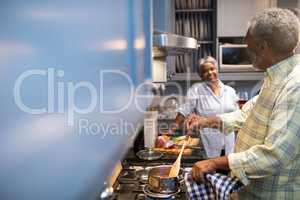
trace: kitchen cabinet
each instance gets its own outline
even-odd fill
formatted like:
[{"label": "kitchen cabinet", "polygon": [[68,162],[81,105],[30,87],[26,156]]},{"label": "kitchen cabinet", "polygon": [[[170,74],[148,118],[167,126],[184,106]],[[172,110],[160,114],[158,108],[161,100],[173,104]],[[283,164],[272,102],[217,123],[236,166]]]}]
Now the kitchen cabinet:
[{"label": "kitchen cabinet", "polygon": [[[195,80],[199,82],[200,78],[196,72],[198,59],[210,55],[218,59],[218,48],[219,38],[224,37],[237,37],[242,38],[246,33],[248,22],[257,12],[270,7],[277,7],[277,0],[196,0],[174,0],[170,6],[173,10],[171,16],[174,28],[173,31],[177,34],[196,38],[198,41],[199,47],[197,51],[189,55],[182,55],[174,58],[168,62],[168,81],[178,81]],[[226,81],[238,81],[261,80],[263,73],[259,72],[247,72],[243,73],[239,72],[220,73],[220,79]]]},{"label": "kitchen cabinet", "polygon": [[249,20],[258,12],[266,8],[273,7],[277,7],[277,0],[217,0],[217,37],[232,37],[245,36]]},{"label": "kitchen cabinet", "polygon": [[173,4],[174,10],[174,32],[179,35],[182,35],[195,38],[198,40],[198,48],[195,52],[188,54],[176,56],[172,63],[171,70],[172,74],[168,79],[174,81],[181,80],[177,77],[185,76],[186,73],[190,74],[194,77],[199,80],[199,78],[196,72],[198,64],[198,59],[209,55],[215,57],[216,55],[216,10],[217,6],[216,4],[217,0],[175,0]]},{"label": "kitchen cabinet", "polygon": [[99,199],[98,191],[104,189],[106,180],[118,160],[122,159],[143,116],[143,112],[150,103],[140,97],[150,97],[151,91],[140,85],[151,78],[152,23],[152,0],[131,0],[71,1],[66,0],[52,1],[1,1],[0,12],[0,62],[1,66],[0,91],[1,106],[0,125],[0,200],[22,199],[27,200],[41,199],[46,200]]},{"label": "kitchen cabinet", "polygon": [[[227,37],[236,38],[243,38],[246,34],[249,23],[251,19],[256,13],[262,11],[264,9],[272,7],[277,7],[277,0],[217,0],[217,36],[218,38],[217,47],[221,38],[229,38]],[[252,80],[257,81],[261,80],[264,76],[262,72],[233,72],[229,73],[220,73],[220,79],[226,81],[250,81]]]},{"label": "kitchen cabinet", "polygon": [[281,8],[299,8],[300,6],[300,2],[297,0],[277,0],[277,6]]},{"label": "kitchen cabinet", "polygon": [[173,18],[174,11],[175,7],[173,5],[174,0],[153,0],[153,29],[165,32],[173,32],[174,27]]}]

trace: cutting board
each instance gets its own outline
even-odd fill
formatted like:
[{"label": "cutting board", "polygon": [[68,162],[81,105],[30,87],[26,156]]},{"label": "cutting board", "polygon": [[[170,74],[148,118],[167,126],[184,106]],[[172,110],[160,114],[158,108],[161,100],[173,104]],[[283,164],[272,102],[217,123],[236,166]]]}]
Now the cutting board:
[{"label": "cutting board", "polygon": [[[154,148],[154,151],[157,151],[169,154],[179,155],[180,151],[180,147],[175,147],[171,148]],[[187,141],[187,145],[193,146],[197,146],[199,143],[199,138],[189,138],[188,143]],[[193,150],[194,149],[188,149],[188,148],[183,151],[183,155],[187,156],[192,154]],[[183,140],[176,142],[176,144],[181,145],[184,143],[184,140]]]}]

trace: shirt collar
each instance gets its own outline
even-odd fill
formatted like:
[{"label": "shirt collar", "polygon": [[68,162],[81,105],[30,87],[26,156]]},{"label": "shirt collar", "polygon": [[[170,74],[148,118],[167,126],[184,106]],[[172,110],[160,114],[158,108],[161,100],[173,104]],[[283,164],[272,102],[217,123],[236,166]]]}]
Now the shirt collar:
[{"label": "shirt collar", "polygon": [[284,79],[293,69],[296,65],[300,63],[300,54],[298,54],[290,57],[272,66],[266,70],[266,77],[268,77],[271,81],[276,80],[278,80],[279,81]]},{"label": "shirt collar", "polygon": [[[220,87],[220,93],[219,97],[221,97],[223,94],[225,88],[224,83],[220,80],[218,80],[218,83]],[[211,90],[207,82],[204,82],[205,84],[204,83],[206,90],[210,90],[211,92]]]},{"label": "shirt collar", "polygon": [[222,91],[224,89],[224,85],[222,81],[220,80],[219,79],[219,84]]},{"label": "shirt collar", "polygon": [[[224,83],[220,80],[218,80],[218,83],[222,91],[224,88]],[[209,87],[209,83],[205,82],[204,82],[206,87]]]}]

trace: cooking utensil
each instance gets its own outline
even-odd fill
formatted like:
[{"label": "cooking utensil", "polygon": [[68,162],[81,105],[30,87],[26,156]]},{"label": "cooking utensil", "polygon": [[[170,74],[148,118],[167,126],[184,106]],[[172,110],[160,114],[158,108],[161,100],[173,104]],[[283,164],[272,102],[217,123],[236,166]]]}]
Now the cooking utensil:
[{"label": "cooking utensil", "polygon": [[[157,166],[149,166],[151,167],[146,167],[142,169],[136,171],[136,174],[139,180],[142,184],[147,184],[149,176],[150,170],[154,169],[152,168],[157,168]],[[183,180],[184,178],[184,168],[183,170],[181,167],[180,172],[177,178],[178,178],[179,182],[185,181]],[[169,167],[169,168],[172,166],[168,165],[164,166],[163,164],[163,167]],[[167,175],[169,173],[168,171]]]},{"label": "cooking utensil", "polygon": [[[203,147],[198,146],[186,145],[185,144],[185,149],[192,149],[203,150]],[[181,147],[182,149],[183,145],[174,144],[174,146],[179,147]]]},{"label": "cooking utensil", "polygon": [[122,162],[118,161],[113,170],[113,171],[109,177],[107,181],[107,185],[110,187],[113,187],[114,184],[117,179],[123,168],[121,163]]},{"label": "cooking utensil", "polygon": [[180,169],[181,161],[182,154],[184,149],[187,142],[186,140],[185,140],[180,152],[179,155],[174,163],[171,168],[169,173],[169,177],[177,177],[179,173]]},{"label": "cooking utensil", "polygon": [[154,151],[151,149],[145,149],[147,150],[142,150],[140,151],[136,154],[138,158],[140,158],[142,160],[157,160],[163,156],[163,154],[159,152]]},{"label": "cooking utensil", "polygon": [[180,187],[180,177],[183,178],[183,172],[182,168],[179,172],[179,175],[175,177],[169,177],[169,173],[172,166],[170,165],[160,165],[162,166],[157,166],[150,169],[148,177],[148,182],[149,190],[154,193],[163,194],[171,194],[178,191]]},{"label": "cooking utensil", "polygon": [[112,186],[110,186],[106,185],[104,189],[102,191],[100,195],[100,198],[103,199],[109,199],[113,196],[114,190]]}]

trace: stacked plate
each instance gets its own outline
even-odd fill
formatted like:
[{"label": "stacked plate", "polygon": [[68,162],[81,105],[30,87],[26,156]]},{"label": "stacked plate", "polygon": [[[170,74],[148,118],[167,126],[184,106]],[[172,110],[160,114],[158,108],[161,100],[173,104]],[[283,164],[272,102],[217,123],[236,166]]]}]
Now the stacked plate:
[{"label": "stacked plate", "polygon": [[[198,64],[199,59],[212,54],[213,44],[211,41],[213,40],[213,12],[199,12],[180,12],[176,13],[175,30],[178,35],[182,35],[195,38],[199,41],[201,45],[198,50],[199,51],[194,53],[177,56],[175,61],[176,73],[184,73],[188,72],[188,67],[192,72],[196,72]],[[184,2],[186,1],[181,1]],[[203,1],[198,1],[201,2]]]},{"label": "stacked plate", "polygon": [[175,0],[175,9],[207,9],[212,8],[212,0]]}]

